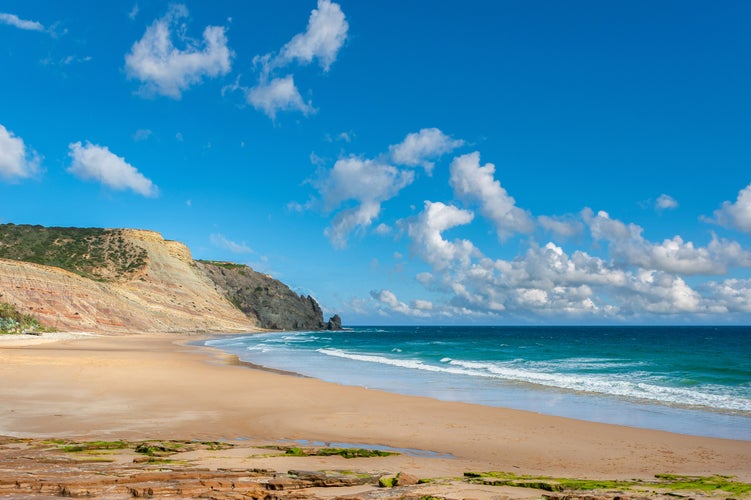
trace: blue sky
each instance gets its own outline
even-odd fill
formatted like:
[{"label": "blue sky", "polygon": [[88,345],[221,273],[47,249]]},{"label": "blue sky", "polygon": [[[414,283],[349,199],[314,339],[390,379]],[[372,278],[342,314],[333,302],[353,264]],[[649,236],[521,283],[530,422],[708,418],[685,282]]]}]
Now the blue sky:
[{"label": "blue sky", "polygon": [[631,2],[409,1],[168,2],[156,1],[69,2],[3,0],[0,7],[0,221],[21,224],[146,228],[187,244],[196,258],[239,261],[283,280],[295,290],[316,297],[327,314],[340,313],[346,324],[691,323],[750,323],[751,304],[751,3],[697,1]]}]

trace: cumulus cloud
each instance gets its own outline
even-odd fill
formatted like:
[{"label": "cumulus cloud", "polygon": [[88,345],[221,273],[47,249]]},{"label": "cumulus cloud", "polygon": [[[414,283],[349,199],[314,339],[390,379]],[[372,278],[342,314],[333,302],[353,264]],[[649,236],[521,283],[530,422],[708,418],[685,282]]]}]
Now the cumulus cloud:
[{"label": "cumulus cloud", "polygon": [[455,227],[468,224],[473,220],[474,216],[472,212],[439,202],[425,201],[423,211],[416,217],[407,221],[407,232],[415,246],[415,250],[424,260],[432,265],[436,270],[443,270],[457,263],[462,266],[467,266],[472,258],[479,252],[470,241],[461,239],[450,241],[443,238],[443,232]]},{"label": "cumulus cloud", "polygon": [[115,190],[131,190],[146,197],[154,197],[158,195],[158,190],[156,186],[133,166],[126,162],[125,159],[114,154],[106,147],[91,144],[87,141],[85,145],[79,142],[69,144],[69,155],[73,161],[67,171],[80,179],[97,181]]},{"label": "cumulus cloud", "polygon": [[420,165],[425,168],[426,172],[431,173],[435,165],[430,160],[450,152],[464,144],[463,140],[456,140],[446,135],[440,130],[436,128],[426,128],[414,133],[409,133],[401,143],[389,147],[390,154],[392,159],[396,164],[410,166],[416,166]]},{"label": "cumulus cloud", "polygon": [[608,212],[600,211],[595,216],[591,210],[584,210],[583,216],[590,229],[592,236],[595,240],[603,240],[608,242],[611,256],[622,261],[626,265],[687,275],[725,275],[730,267],[751,267],[751,252],[746,251],[736,242],[714,237],[706,247],[697,247],[691,242],[686,242],[678,235],[659,243],[648,242],[642,235],[643,228],[634,224],[627,224],[609,217]]},{"label": "cumulus cloud", "polygon": [[564,238],[571,238],[582,234],[584,230],[584,224],[570,215],[564,216],[548,216],[542,215],[537,218],[537,222],[541,227],[559,237]]},{"label": "cumulus cloud", "polygon": [[26,146],[22,138],[16,136],[2,125],[0,125],[0,178],[12,182],[36,176],[40,171],[41,157],[34,151]]},{"label": "cumulus cloud", "polygon": [[260,84],[250,89],[247,94],[247,102],[257,109],[262,111],[274,121],[278,111],[299,111],[306,115],[316,112],[310,102],[305,103],[296,86],[292,74],[282,78],[276,78],[268,82]]},{"label": "cumulus cloud", "polygon": [[368,228],[378,216],[383,202],[393,197],[403,188],[413,182],[414,174],[410,171],[402,171],[386,163],[352,156],[337,161],[331,170],[314,183],[319,192],[324,211],[332,212],[348,202],[355,203],[354,207],[346,208],[338,212],[325,232],[335,247],[342,248],[346,246],[348,236],[353,230]]},{"label": "cumulus cloud", "polygon": [[473,152],[454,159],[450,167],[450,183],[457,197],[468,202],[478,202],[480,206],[480,213],[494,223],[498,236],[503,240],[517,233],[531,233],[534,229],[534,223],[530,214],[516,206],[514,200],[494,177],[495,167],[491,162],[481,167],[479,152]]},{"label": "cumulus cloud", "polygon": [[[388,162],[388,156],[393,157],[394,145],[390,155],[381,155],[376,159],[365,159],[354,156],[339,159],[329,171],[323,171],[313,185],[318,190],[324,211],[331,212],[343,207],[333,218],[330,226],[325,233],[335,247],[341,248],[345,247],[350,233],[370,227],[380,214],[381,204],[397,195],[402,189],[413,182],[415,178],[415,172],[410,169],[400,169]],[[411,151],[412,159],[420,160],[440,153],[451,140],[437,129],[424,129],[415,134],[409,134],[403,143],[397,146],[398,151],[405,147]],[[440,141],[434,142],[432,148],[424,146],[403,146],[407,144],[422,144],[420,137],[438,137],[443,137]],[[392,229],[383,223],[375,228],[374,233],[381,235],[388,234]],[[404,159],[407,153],[399,153]]]},{"label": "cumulus cloud", "polygon": [[308,64],[317,59],[324,71],[328,71],[331,65],[336,59],[339,51],[347,39],[348,25],[345,16],[339,5],[328,0],[318,0],[317,9],[312,10],[308,23],[306,31],[295,35],[281,50],[276,64],[283,65],[292,61]]},{"label": "cumulus cloud", "polygon": [[735,229],[751,235],[751,184],[739,191],[737,198],[735,202],[725,201],[720,208],[714,212],[714,219],[707,219],[708,221],[716,223],[724,227]]},{"label": "cumulus cloud", "polygon": [[20,29],[32,31],[45,31],[45,27],[40,23],[36,21],[26,20],[19,18],[17,15],[8,13],[0,13],[0,23],[9,25]]},{"label": "cumulus cloud", "polygon": [[747,313],[751,312],[751,279],[737,279],[733,278],[719,282],[710,282],[704,285],[709,295],[712,299],[713,312],[723,313],[732,312],[738,312]]},{"label": "cumulus cloud", "polygon": [[[156,20],[149,26],[141,39],[135,43],[125,58],[128,77],[142,81],[141,91],[147,95],[158,94],[177,99],[181,98],[182,92],[206,77],[215,77],[226,74],[230,71],[233,54],[228,46],[224,27],[209,26],[204,29],[202,43],[190,39],[185,36],[185,25],[180,21],[188,16],[188,9],[183,4],[172,4],[164,17]],[[174,37],[186,47],[181,50],[173,42]]]},{"label": "cumulus cloud", "polygon": [[[552,242],[540,246],[533,240],[525,251],[513,258],[494,258],[487,255],[469,239],[448,237],[448,232],[472,223],[476,215],[470,210],[437,201],[426,201],[421,212],[397,223],[411,241],[411,253],[432,268],[415,275],[415,280],[432,293],[442,294],[445,299],[438,302],[403,301],[388,289],[370,292],[380,312],[435,318],[440,317],[530,318],[615,320],[620,319],[645,320],[658,316],[734,313],[751,313],[751,280],[733,279],[709,281],[686,277],[727,275],[734,268],[751,268],[751,252],[736,242],[713,235],[708,243],[700,246],[677,235],[658,241],[646,240],[643,227],[611,218],[607,212],[584,209],[579,215],[543,216],[533,219],[528,212],[520,208],[495,178],[495,167],[491,164],[481,166],[478,152],[454,158],[450,171],[450,181],[457,198],[476,205],[478,213],[495,223],[500,237],[532,231],[536,223],[554,235],[565,239],[590,237],[597,256],[581,250],[568,251]],[[360,223],[370,224],[379,213],[380,203],[362,204],[340,212],[343,221],[349,221],[348,231]],[[740,192],[736,203],[727,202],[715,214],[717,222],[742,226],[741,210],[751,192],[751,186]],[[335,186],[350,186],[349,191],[332,190],[325,196],[337,206],[350,199],[359,199],[372,186],[368,180],[359,184],[348,181],[334,182]],[[664,210],[676,207],[677,203],[670,197],[662,197],[657,206]],[[353,179],[363,177],[357,169],[345,170]],[[397,188],[381,198],[396,195]],[[384,185],[394,186],[393,178]],[[392,147],[388,158],[394,160]],[[393,175],[400,171],[392,166]]]},{"label": "cumulus cloud", "polygon": [[[284,77],[274,77],[278,70],[294,62],[306,65],[317,59],[326,73],[335,60],[347,37],[348,25],[346,18],[339,5],[328,0],[318,0],[317,9],[312,10],[306,31],[296,35],[278,52],[254,56],[253,63],[261,68],[257,86],[249,88],[240,87],[238,83],[226,88],[245,90],[247,102],[274,120],[278,111],[298,111],[307,116],[315,111],[310,101],[304,102],[291,74]],[[350,139],[345,133],[343,138]]]},{"label": "cumulus cloud", "polygon": [[370,292],[371,297],[378,303],[382,311],[385,309],[385,312],[393,312],[413,317],[429,317],[429,312],[432,308],[432,303],[424,300],[415,300],[409,305],[399,300],[395,294],[389,290],[374,290]]},{"label": "cumulus cloud", "polygon": [[242,243],[238,243],[227,238],[222,233],[215,233],[210,235],[210,240],[213,245],[219,248],[225,249],[237,254],[249,254],[253,253],[253,250],[243,242]]},{"label": "cumulus cloud", "polygon": [[660,271],[641,269],[630,280],[630,288],[626,290],[632,292],[627,305],[631,308],[631,312],[647,312],[663,314],[668,313],[696,313],[707,309],[702,302],[700,295],[694,290],[680,277]]},{"label": "cumulus cloud", "polygon": [[433,273],[421,272],[415,279],[431,290],[447,294],[447,303],[435,309],[449,315],[474,315],[525,314],[531,311],[546,314],[609,314],[612,308],[609,304],[595,305],[593,287],[606,284],[622,284],[626,282],[624,273],[609,268],[605,262],[578,252],[572,259],[558,247],[551,243],[541,248],[534,246],[522,257],[510,261],[489,259],[470,241],[463,239],[447,240],[441,233],[472,221],[471,212],[437,202],[426,202],[424,211],[409,223],[408,234],[412,240],[414,252],[433,267]]},{"label": "cumulus cloud", "polygon": [[[669,241],[679,245],[671,250],[669,244],[647,246],[648,264],[663,263],[662,268],[646,268],[613,260],[607,260],[578,250],[570,254],[551,242],[543,246],[532,245],[524,254],[510,260],[488,258],[471,241],[462,239],[449,240],[441,233],[472,221],[471,212],[437,202],[426,202],[424,211],[408,222],[407,232],[413,243],[413,253],[432,266],[432,272],[423,272],[416,276],[417,281],[430,290],[447,296],[446,303],[432,306],[431,314],[453,314],[527,317],[532,316],[614,318],[721,312],[728,311],[743,312],[751,308],[751,281],[732,280],[704,285],[703,293],[691,287],[675,269],[671,271],[665,262],[672,260],[680,262],[672,266],[682,269],[702,265],[722,271],[722,266],[706,264],[708,260],[715,259],[736,265],[749,262],[747,253],[736,244],[720,240],[698,249],[674,239]],[[628,237],[634,236],[635,227],[615,224],[598,230]],[[658,248],[668,254],[661,257]]]},{"label": "cumulus cloud", "polygon": [[659,211],[663,210],[674,209],[678,207],[678,202],[672,197],[666,194],[661,194],[657,199],[655,203],[655,208]]}]

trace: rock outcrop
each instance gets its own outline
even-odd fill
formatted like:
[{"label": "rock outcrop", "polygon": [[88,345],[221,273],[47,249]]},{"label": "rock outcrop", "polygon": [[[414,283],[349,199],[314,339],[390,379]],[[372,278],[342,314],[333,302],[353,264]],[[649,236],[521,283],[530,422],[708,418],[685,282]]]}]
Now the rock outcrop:
[{"label": "rock outcrop", "polygon": [[[157,232],[131,229],[44,228],[40,226],[0,225],[0,265],[0,302],[10,303],[23,313],[32,315],[46,326],[68,331],[117,332],[180,332],[207,331],[246,332],[261,329],[324,329],[330,325],[323,323],[320,307],[312,298],[298,296],[282,283],[247,267],[228,264],[238,269],[225,278],[220,267],[194,261],[188,248],[182,243],[166,240]],[[255,278],[251,290],[245,280],[239,270]]]},{"label": "rock outcrop", "polygon": [[316,301],[310,296],[298,295],[286,285],[268,275],[257,272],[247,266],[224,262],[196,261],[197,267],[213,281],[218,292],[222,294],[239,309],[249,317],[255,320],[261,328],[284,330],[304,330],[341,329],[341,319],[335,314],[328,322],[324,323],[321,309]]},{"label": "rock outcrop", "polygon": [[327,323],[326,329],[329,330],[341,330],[342,328],[342,322],[340,317],[338,314],[334,314],[329,320]]}]

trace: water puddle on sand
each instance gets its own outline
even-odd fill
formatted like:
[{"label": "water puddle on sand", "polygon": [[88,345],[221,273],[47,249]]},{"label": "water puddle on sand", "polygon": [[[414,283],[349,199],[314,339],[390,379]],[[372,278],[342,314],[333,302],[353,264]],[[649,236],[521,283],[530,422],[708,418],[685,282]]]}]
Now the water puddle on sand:
[{"label": "water puddle on sand", "polygon": [[428,450],[423,450],[408,448],[390,447],[392,446],[338,442],[328,442],[308,440],[281,440],[280,443],[294,443],[303,446],[339,448],[364,449],[398,453],[404,455],[425,458],[436,458],[451,459],[456,458],[450,454],[437,452]]}]

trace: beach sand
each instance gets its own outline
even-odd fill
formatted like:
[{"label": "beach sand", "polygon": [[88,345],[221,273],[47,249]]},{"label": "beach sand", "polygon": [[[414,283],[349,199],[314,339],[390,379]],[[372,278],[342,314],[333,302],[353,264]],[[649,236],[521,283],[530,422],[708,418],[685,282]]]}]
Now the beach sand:
[{"label": "beach sand", "polygon": [[[51,343],[32,338],[0,339],[0,436],[89,440],[119,440],[170,439],[212,441],[225,440],[248,447],[297,440],[386,446],[429,452],[363,460],[358,466],[394,472],[406,472],[421,478],[459,476],[468,471],[501,471],[548,476],[611,479],[651,478],[658,473],[701,475],[725,474],[751,483],[751,442],[698,437],[573,420],[527,412],[442,401],[327,383],[313,379],[250,368],[218,351],[188,344],[200,337],[144,334],[121,336],[68,336]],[[324,468],[342,457],[303,459],[274,457],[257,459],[252,465],[284,471],[288,468]],[[242,457],[226,458],[225,465],[249,467]],[[202,464],[222,468],[222,460],[211,462],[206,456]]]}]

